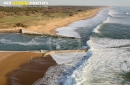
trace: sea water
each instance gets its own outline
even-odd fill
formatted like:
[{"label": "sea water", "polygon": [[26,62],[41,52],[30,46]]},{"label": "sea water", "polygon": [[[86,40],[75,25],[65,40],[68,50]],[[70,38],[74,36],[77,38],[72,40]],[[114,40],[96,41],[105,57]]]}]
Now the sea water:
[{"label": "sea water", "polygon": [[[74,77],[71,76],[75,74],[73,73],[79,68],[77,67],[82,66],[83,62],[87,61],[87,60],[91,55],[91,53],[89,52],[85,53],[87,52],[76,52],[74,53],[69,53],[53,54],[51,55],[54,60],[58,63],[58,65],[50,67],[47,71],[44,77],[36,81],[33,85],[38,85],[42,84],[49,85],[73,85],[74,83],[74,82],[78,85],[79,85],[78,83],[79,81],[75,82],[77,81],[74,79],[78,78],[78,75],[77,75]],[[106,20],[108,16],[109,8],[106,8],[104,9],[98,13],[95,17],[89,19],[81,20],[74,22],[66,27],[62,27],[57,29],[57,34],[62,35],[62,34],[68,36],[72,36],[78,38],[80,37],[81,39],[82,44],[83,42],[84,47],[85,47],[89,46],[90,48],[90,46],[85,42],[89,40],[89,38],[93,32],[93,29],[100,24],[101,24]],[[71,34],[70,32],[71,30]],[[80,79],[80,76],[79,77]]]},{"label": "sea water", "polygon": [[9,51],[7,50],[12,51],[24,51],[29,50],[27,51],[32,50],[42,50],[40,49],[45,50],[59,50],[74,49],[82,49],[82,43],[80,39],[60,38],[52,37],[44,36],[28,35],[16,33],[2,33],[4,34],[0,34],[0,50]]},{"label": "sea water", "polygon": [[[58,73],[58,76],[62,74],[62,71],[64,73],[63,77],[61,76],[60,79],[57,77],[56,73],[51,75],[54,80],[51,81],[51,78],[46,80],[47,84],[52,83],[49,85],[130,85],[130,7],[113,7],[109,8],[106,8],[101,11],[94,17],[89,19],[77,21],[71,24],[64,28],[69,28],[69,30],[62,34],[64,34],[68,36],[75,36],[75,34],[77,38],[81,38],[81,40],[76,40],[57,38],[48,37],[44,36],[30,36],[19,34],[0,34],[0,50],[30,50],[49,49],[79,49],[80,47],[78,48],[79,44],[80,41],[82,42],[84,46],[89,46],[89,51],[86,53],[87,57],[84,57],[78,54],[75,55],[71,61],[71,66],[70,64],[69,66],[67,62],[62,62],[62,58],[58,66],[54,66],[58,69],[54,69],[54,67],[49,68],[47,72],[49,75],[49,72],[55,72],[59,72],[59,69],[61,69],[60,74]],[[60,34],[60,30],[57,30],[60,36],[62,33]],[[56,57],[53,58],[58,62]],[[78,61],[74,62],[76,58]],[[71,31],[71,34],[68,32],[69,31]],[[34,84],[39,85],[39,83]],[[68,33],[70,34],[65,34]],[[62,55],[64,54],[59,54]]]},{"label": "sea water", "polygon": [[[109,16],[104,16],[104,14],[101,14],[102,17],[106,17],[106,20],[105,20],[95,28],[93,29],[93,33],[90,37],[88,41],[86,42],[89,46],[90,48],[87,54],[91,54],[88,59],[84,60],[80,66],[76,68],[76,70],[69,76],[68,76],[63,85],[130,85],[130,7],[112,7],[107,10],[109,11],[102,11],[103,13],[107,13],[108,15]],[[99,18],[98,18],[99,19],[98,21],[102,20]]]}]

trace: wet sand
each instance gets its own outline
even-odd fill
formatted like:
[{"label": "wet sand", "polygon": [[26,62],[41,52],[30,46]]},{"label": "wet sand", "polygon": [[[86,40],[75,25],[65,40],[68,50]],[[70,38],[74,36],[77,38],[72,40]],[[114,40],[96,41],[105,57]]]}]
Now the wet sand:
[{"label": "wet sand", "polygon": [[53,65],[56,65],[56,62],[52,59],[50,55],[49,55],[45,57],[40,57],[34,58],[29,61],[26,63],[22,65],[17,69],[7,74],[7,85],[31,85],[40,78],[44,78],[43,77],[49,67]]},{"label": "wet sand", "polygon": [[[18,52],[16,53],[11,53],[13,54],[7,53],[0,53],[0,85],[31,85],[40,78],[42,78],[47,70],[50,66],[56,65],[56,63],[52,58],[50,55],[48,55],[45,57],[41,57],[42,55],[41,53],[25,52]],[[75,21],[83,19],[90,18],[96,15],[101,9],[97,9],[89,11],[91,10],[84,12],[79,13],[81,14],[74,15],[74,16],[63,19],[55,19],[51,21],[46,25],[44,29],[38,29],[38,28],[34,26],[30,27],[30,30],[33,31],[40,33],[46,33],[51,35],[55,35],[55,29],[59,27],[65,26]],[[29,28],[28,29],[29,31]]]},{"label": "wet sand", "polygon": [[[8,85],[6,84],[11,85],[9,84],[8,84],[10,80],[10,78],[14,78],[10,76],[12,75],[8,75],[14,72],[14,70],[18,70],[21,66],[25,66],[25,63],[27,66],[28,61],[29,61],[34,58],[41,58],[42,54],[43,53],[39,53],[27,52],[10,52],[12,53],[8,52],[0,52],[0,58],[2,58],[0,61],[0,85]],[[36,77],[34,75],[36,74],[32,75],[33,76]],[[32,77],[29,79],[31,80]],[[22,81],[22,79],[19,80]],[[32,63],[31,65],[33,65]],[[13,83],[12,85],[14,85]],[[25,85],[24,83],[23,85]],[[23,76],[24,78],[24,75]]]},{"label": "wet sand", "polygon": [[[3,55],[4,57],[5,58],[1,59],[0,63],[0,85],[31,85],[38,80],[44,77],[44,75],[48,69],[49,67],[57,65],[57,64],[50,55],[50,54],[54,53],[53,52],[52,50],[52,53],[51,52],[47,53],[47,55],[42,56],[42,53],[36,52],[38,53],[30,52],[0,52],[0,58],[2,58]],[[86,50],[72,50],[73,53],[73,51],[76,52],[74,51],[78,52],[81,51],[86,52]],[[60,53],[59,52],[63,53],[62,49],[61,51],[56,51],[56,53]],[[66,52],[71,52],[71,50],[67,50],[69,51],[63,51]]]}]

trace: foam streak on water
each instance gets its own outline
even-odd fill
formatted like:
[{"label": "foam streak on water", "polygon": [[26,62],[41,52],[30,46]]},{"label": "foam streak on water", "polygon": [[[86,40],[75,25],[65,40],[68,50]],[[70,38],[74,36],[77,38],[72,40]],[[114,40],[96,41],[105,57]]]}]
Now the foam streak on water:
[{"label": "foam streak on water", "polygon": [[[44,78],[38,80],[38,81],[33,84],[36,85],[45,84],[48,85],[72,85],[74,81],[77,77],[76,75],[74,78],[70,77],[73,72],[76,68],[80,66],[85,61],[83,60],[87,60],[91,54],[90,52],[86,54],[87,53],[81,53],[77,52],[75,53],[68,53],[54,54],[54,55],[52,54],[53,59],[59,64],[56,66],[54,66],[48,69],[48,71],[46,73],[45,77],[42,77]],[[107,19],[109,9],[104,9],[98,13],[94,18],[83,20],[77,21],[69,25],[67,26],[69,27],[64,27],[56,29],[57,33],[57,34],[61,35],[63,34],[65,36],[69,36],[79,38],[79,34],[74,30],[79,28],[77,27],[86,27],[86,31],[87,29],[87,27],[93,28],[97,26],[99,24],[100,24]],[[85,57],[83,56],[86,55]]]},{"label": "foam streak on water", "polygon": [[[68,76],[68,78],[64,84],[65,85],[130,85],[130,80],[129,76],[130,70],[130,43],[129,34],[128,36],[126,31],[128,31],[129,27],[125,27],[126,23],[130,20],[128,19],[122,18],[122,17],[125,17],[130,18],[130,17],[126,15],[126,11],[123,10],[126,8],[112,8],[109,13],[110,16],[108,17],[106,21],[101,24],[96,28],[94,29],[97,29],[93,31],[96,33],[92,34],[95,36],[91,36],[89,41],[87,41],[88,45],[90,46],[90,50],[87,53],[91,54],[89,59],[84,62],[83,63],[82,65],[75,70],[71,76]],[[118,30],[124,29],[121,31],[124,32],[126,35],[120,33],[120,36],[116,37],[114,37],[118,35],[119,34],[115,32]],[[119,27],[115,25],[113,27],[113,24],[118,24],[116,23],[121,24],[121,27]],[[112,25],[112,29],[108,27],[108,26],[108,25]],[[116,15],[118,15],[118,17],[121,17],[119,20]],[[101,35],[104,37],[97,36],[98,35],[96,34]],[[104,32],[107,34],[102,35],[103,33]],[[103,31],[104,28],[107,31]],[[124,22],[122,24],[122,21],[126,21]],[[104,24],[108,24],[104,26],[103,26]],[[128,13],[130,10],[128,11],[127,9]],[[124,19],[126,20],[121,20]],[[112,35],[107,35],[110,34]],[[111,19],[109,18],[111,17]],[[113,21],[114,19],[114,23]],[[122,37],[123,36],[125,37]]]},{"label": "foam streak on water", "polygon": [[57,28],[56,31],[57,33],[55,34],[60,35],[72,37],[81,38],[80,35],[74,30],[77,29],[79,27],[92,27],[92,28],[98,25],[99,24],[101,24],[105,19],[106,21],[106,16],[108,16],[107,11],[108,13],[108,9],[103,9],[103,10],[99,12],[96,16],[90,19],[82,20],[81,20],[74,22],[66,27]]},{"label": "foam streak on water", "polygon": [[32,36],[21,34],[10,33],[8,34],[0,34],[0,50],[9,50],[14,51],[18,50],[16,51],[20,50],[18,51],[31,50],[42,50],[40,49],[48,50],[63,49],[75,49],[82,48],[82,44],[80,40],[81,39],[73,39],[57,38],[53,37],[41,36]]},{"label": "foam streak on water", "polygon": [[[124,85],[129,85],[130,83],[130,82],[125,83],[125,80],[122,78],[121,74],[126,73],[130,71],[130,52],[127,50],[129,48],[130,50],[130,47],[124,48],[112,48],[110,47],[121,45],[128,44],[130,43],[130,40],[125,40],[119,41],[121,40],[107,39],[102,39],[91,38],[88,42],[91,47],[91,50],[87,53],[91,52],[92,54],[92,56],[81,66],[76,70],[75,70],[73,74],[70,78],[74,80],[75,81],[71,82],[73,84],[67,84],[70,85],[122,85],[124,82],[125,84]],[[121,44],[121,42],[125,42],[123,43]],[[70,82],[69,80],[66,82]],[[65,85],[67,85],[66,83]]]}]

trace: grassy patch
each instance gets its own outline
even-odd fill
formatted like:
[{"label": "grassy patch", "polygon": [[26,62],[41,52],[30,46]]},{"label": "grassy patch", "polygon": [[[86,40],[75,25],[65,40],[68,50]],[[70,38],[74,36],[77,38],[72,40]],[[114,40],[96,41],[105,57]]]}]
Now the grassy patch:
[{"label": "grassy patch", "polygon": [[28,26],[35,25],[35,26],[40,25],[44,26],[45,24],[46,26],[46,23],[56,18],[65,18],[67,16],[72,16],[77,13],[81,11],[84,11],[97,8],[98,7],[94,7],[78,6],[51,6],[47,8],[45,7],[42,8],[36,7],[37,8],[33,7],[24,7],[26,8],[22,7],[24,8],[20,7],[0,7],[0,25],[1,25],[0,29],[6,28],[10,28],[14,26],[13,25],[17,23],[21,23]]}]

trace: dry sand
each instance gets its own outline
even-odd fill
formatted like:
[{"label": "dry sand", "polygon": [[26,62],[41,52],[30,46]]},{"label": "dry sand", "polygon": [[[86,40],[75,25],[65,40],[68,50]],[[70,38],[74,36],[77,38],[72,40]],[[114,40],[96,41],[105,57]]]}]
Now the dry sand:
[{"label": "dry sand", "polygon": [[74,22],[74,21],[81,20],[93,17],[103,8],[96,8],[98,9],[87,10],[83,12],[79,12],[78,14],[74,14],[73,16],[69,16],[64,18],[55,18],[51,20],[45,21],[48,22],[45,26],[43,25],[44,26],[40,25],[36,25],[38,26],[33,25],[25,29],[26,30],[30,31],[34,31],[40,33],[52,35],[56,35],[55,29],[61,27],[66,26]]},{"label": "dry sand", "polygon": [[[48,57],[43,57],[45,58],[40,57],[43,55],[41,53],[23,52],[0,52],[0,85],[15,85],[10,83],[12,83],[12,81],[20,83],[23,85],[30,85],[36,81],[38,79],[44,76],[44,74],[50,66],[55,65],[56,65],[56,63],[49,54]],[[44,29],[38,29],[39,26],[32,25],[32,26],[27,29],[33,31],[46,34],[55,35],[55,29],[59,27],[65,26],[75,21],[84,19],[93,17],[94,16],[102,9],[97,8],[99,9],[90,10],[85,12],[81,12],[72,16],[64,18],[65,19],[59,18],[58,18],[48,21],[48,23],[42,28]]]},{"label": "dry sand", "polygon": [[15,54],[15,52],[0,52],[0,61],[9,56],[13,54]]},{"label": "dry sand", "polygon": [[[27,28],[22,28],[23,30],[30,31],[37,33],[44,34],[52,35],[56,35],[55,29],[57,28],[66,26],[74,22],[75,21],[81,20],[93,17],[103,8],[96,8],[94,9],[88,10],[80,12],[77,12],[79,13],[72,15],[74,16],[67,16],[63,18],[55,18],[55,17],[51,19],[47,20],[42,20],[38,22],[39,21],[33,21],[35,22],[31,23],[32,25]],[[21,29],[21,26],[20,28],[18,27],[14,28],[16,27],[12,28],[6,29],[0,29],[0,33],[4,33],[8,32],[6,33],[11,32],[11,33],[14,32],[19,32],[19,29]],[[45,23],[47,24],[44,24]]]},{"label": "dry sand", "polygon": [[25,64],[23,63],[27,63],[31,58],[37,57],[41,57],[43,55],[41,53],[37,53],[27,52],[15,52],[17,53],[13,52],[9,53],[11,52],[0,52],[0,60],[1,58],[0,65],[0,85],[7,85],[7,78],[8,78],[7,74],[11,72],[17,68],[19,68],[19,66]]}]

